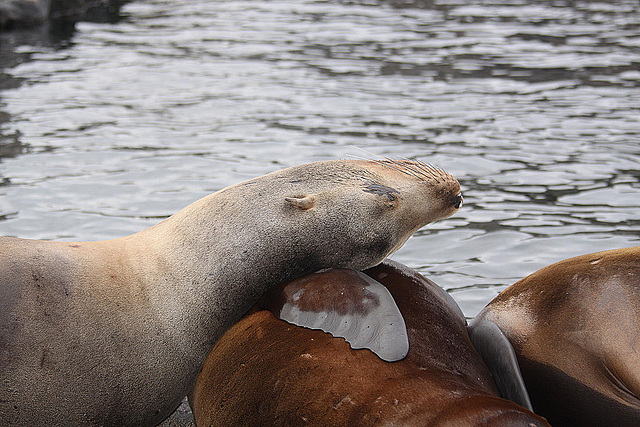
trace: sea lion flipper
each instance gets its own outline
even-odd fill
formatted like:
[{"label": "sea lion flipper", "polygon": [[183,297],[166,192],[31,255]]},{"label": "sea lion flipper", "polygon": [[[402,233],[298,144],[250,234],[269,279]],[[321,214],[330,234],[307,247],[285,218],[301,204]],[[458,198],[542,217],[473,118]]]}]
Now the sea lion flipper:
[{"label": "sea lion flipper", "polygon": [[528,392],[524,383],[514,349],[505,335],[495,323],[486,319],[477,319],[469,326],[469,334],[472,343],[490,370],[495,380],[501,396],[533,411]]},{"label": "sea lion flipper", "polygon": [[384,360],[390,362],[403,359],[408,352],[409,345],[405,322],[390,292],[381,284],[363,273],[350,270],[329,270],[314,275],[316,280],[301,282],[292,281],[291,287],[284,290],[284,300],[280,309],[272,310],[277,317],[295,325],[320,330],[345,339],[353,349],[367,348]]}]

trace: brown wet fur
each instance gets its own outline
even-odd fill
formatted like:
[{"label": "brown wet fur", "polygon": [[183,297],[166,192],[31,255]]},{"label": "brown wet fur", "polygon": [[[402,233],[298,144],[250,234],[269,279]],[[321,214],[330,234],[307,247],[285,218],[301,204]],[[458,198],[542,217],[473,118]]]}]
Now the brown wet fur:
[{"label": "brown wet fur", "polygon": [[[333,269],[326,271],[313,273],[299,278],[286,284],[280,285],[272,292],[268,292],[262,299],[261,306],[268,309],[275,314],[279,313],[283,306],[287,301],[302,311],[319,312],[331,310],[342,316],[358,314],[366,315],[380,305],[379,297],[365,292],[368,283],[359,276],[356,271],[347,269]],[[332,295],[331,299],[327,299],[327,295]],[[332,296],[339,296],[337,299]],[[297,298],[293,297],[297,294]]]},{"label": "brown wet fur", "polygon": [[565,260],[541,269],[508,288],[492,301],[479,315],[495,322],[502,330],[514,346],[534,409],[548,418],[552,425],[633,426],[640,425],[640,310],[640,246],[589,254]]},{"label": "brown wet fur", "polygon": [[457,307],[452,307],[444,291],[431,282],[400,264],[386,261],[365,273],[388,287],[405,319],[409,335],[410,347],[408,357],[398,362],[384,362],[368,350],[352,350],[345,341],[322,332],[294,326],[275,318],[272,313],[258,307],[229,330],[209,354],[189,400],[198,426],[311,425],[350,425],[511,426],[547,426],[544,420],[513,403],[497,397],[494,383],[480,357],[472,347],[466,332],[465,321]]}]

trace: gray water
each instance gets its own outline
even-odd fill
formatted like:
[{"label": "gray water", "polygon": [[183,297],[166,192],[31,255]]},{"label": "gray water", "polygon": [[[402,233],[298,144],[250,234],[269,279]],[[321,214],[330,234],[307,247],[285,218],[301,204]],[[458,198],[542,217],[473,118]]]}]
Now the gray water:
[{"label": "gray water", "polygon": [[543,266],[579,254],[640,244],[640,9],[638,1],[450,0],[400,1],[259,1],[147,0],[125,4],[116,23],[78,23],[74,32],[59,37],[2,36],[0,85],[0,234],[38,239],[89,240],[115,238],[144,229],[210,192],[252,177],[295,164],[323,159],[385,156],[418,158],[452,172],[462,184],[466,205],[453,217],[420,230],[393,258],[415,268],[449,291],[470,318],[508,285]]}]

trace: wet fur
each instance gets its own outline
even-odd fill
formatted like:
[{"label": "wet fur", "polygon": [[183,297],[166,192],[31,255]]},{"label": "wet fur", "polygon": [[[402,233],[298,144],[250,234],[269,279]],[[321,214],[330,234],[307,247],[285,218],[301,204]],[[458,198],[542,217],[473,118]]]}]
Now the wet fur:
[{"label": "wet fur", "polygon": [[[385,285],[392,295],[405,320],[410,343],[409,352],[405,359],[393,363],[385,362],[368,350],[354,350],[343,340],[322,332],[294,326],[276,318],[272,313],[259,305],[225,334],[208,356],[189,400],[198,426],[281,425],[371,426],[378,425],[426,426],[549,426],[544,420],[514,403],[498,397],[491,375],[469,341],[465,320],[459,308],[439,286],[401,264],[389,260],[365,273]],[[329,273],[337,280],[347,280],[341,272],[332,269],[324,276],[305,276],[307,286],[312,287],[315,281],[324,281]],[[268,291],[267,298],[279,298],[278,289]]]},{"label": "wet fur", "polygon": [[478,315],[478,319],[485,319],[495,322],[513,345],[534,409],[548,419],[552,425],[640,425],[640,358],[637,353],[640,343],[640,246],[594,253],[565,260],[541,269],[506,289]]}]

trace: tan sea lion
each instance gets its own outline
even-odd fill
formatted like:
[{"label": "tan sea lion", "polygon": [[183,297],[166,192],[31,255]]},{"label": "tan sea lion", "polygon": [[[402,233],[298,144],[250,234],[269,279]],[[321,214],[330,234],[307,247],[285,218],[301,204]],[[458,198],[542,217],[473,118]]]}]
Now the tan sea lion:
[{"label": "tan sea lion", "polygon": [[[371,278],[383,284],[391,294],[404,318],[410,345],[407,357],[394,363],[384,361],[368,350],[354,350],[345,341],[323,332],[292,325],[277,318],[286,300],[311,316],[314,312],[319,316],[333,315],[350,320],[349,313],[371,310],[371,296],[358,293],[362,281],[352,274],[350,279],[341,269],[301,278],[289,284],[272,289],[252,312],[227,331],[208,355],[189,398],[197,426],[248,426],[263,425],[362,426],[385,425],[420,426],[548,426],[545,420],[519,405],[499,397],[490,373],[472,346],[467,335],[465,318],[454,300],[437,285],[405,266],[387,259],[384,263],[364,272]],[[321,298],[307,295],[331,280],[342,280],[342,290],[353,284],[357,291],[340,290]]]},{"label": "tan sea lion", "polygon": [[224,189],[199,200],[147,230],[115,240],[72,243],[0,238],[0,425],[116,425],[155,425],[170,414],[191,388],[202,363],[216,340],[254,304],[268,287],[323,268],[332,267],[365,268],[375,265],[401,246],[419,227],[455,213],[462,203],[459,184],[451,175],[418,162],[385,160],[380,161],[338,160],[312,163],[281,170]]},{"label": "tan sea lion", "polygon": [[[589,254],[565,260],[543,268],[514,284],[497,296],[477,317],[472,328],[495,324],[512,344],[534,409],[556,426],[639,426],[640,420],[640,246]],[[478,341],[492,341],[480,332]]]}]

